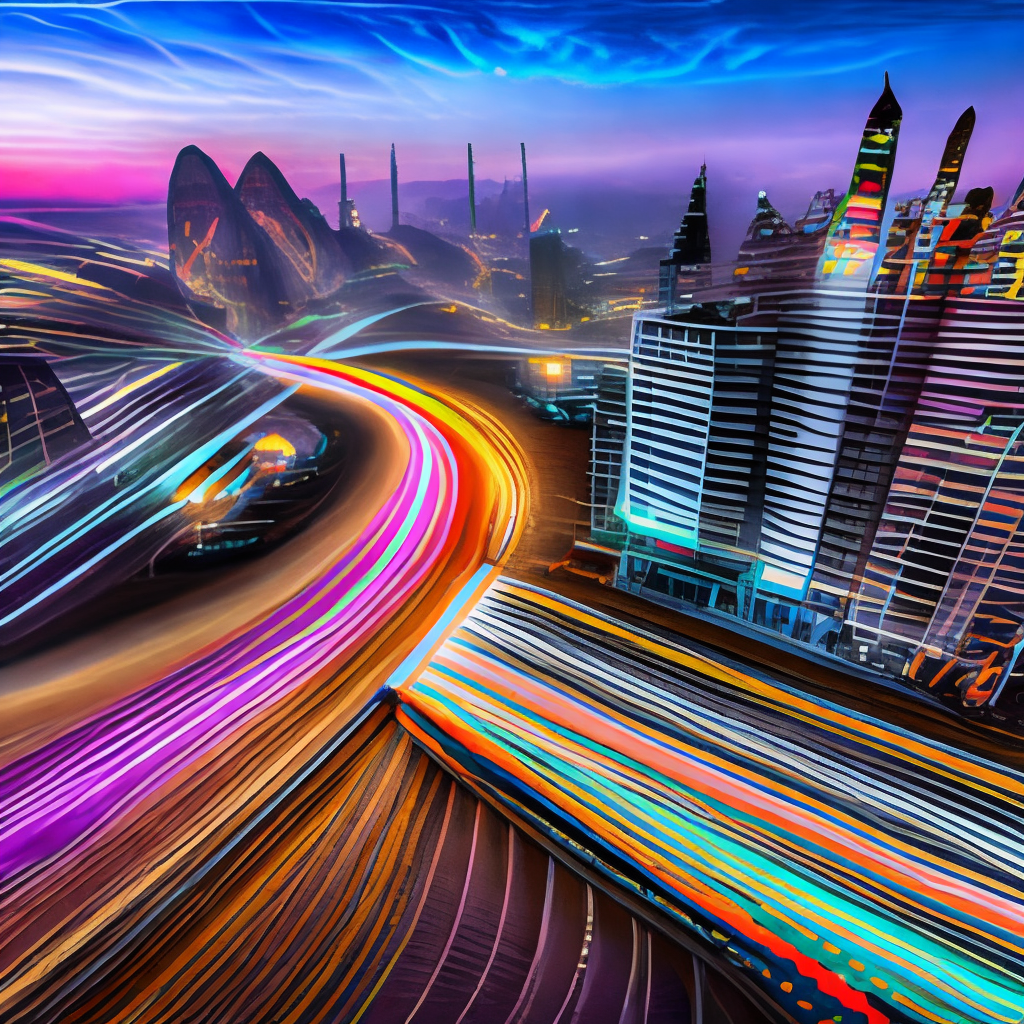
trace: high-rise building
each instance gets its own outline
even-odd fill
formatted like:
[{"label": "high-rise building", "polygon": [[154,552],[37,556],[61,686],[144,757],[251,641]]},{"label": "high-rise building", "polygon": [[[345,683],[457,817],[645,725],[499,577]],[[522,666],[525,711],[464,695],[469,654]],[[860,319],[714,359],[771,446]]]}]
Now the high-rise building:
[{"label": "high-rise building", "polygon": [[711,400],[714,381],[714,330],[704,326],[638,316],[634,317],[632,346],[627,385],[627,422],[621,483],[616,511],[632,532],[676,548],[696,549],[711,417]]},{"label": "high-rise building", "polygon": [[757,210],[739,250],[729,289],[731,295],[751,294],[763,289],[765,282],[770,280],[773,287],[797,286],[815,280],[828,226],[836,205],[834,190],[818,191],[810,202],[807,213],[791,227],[770,203],[766,192],[761,191],[758,196]]},{"label": "high-rise building", "polygon": [[591,486],[591,532],[600,543],[618,543],[625,532],[624,522],[614,514],[620,485],[623,450],[626,434],[627,403],[626,399],[627,365],[608,362],[601,370],[598,376],[593,422],[590,468]]},{"label": "high-rise building", "polygon": [[[1000,558],[990,547],[996,533],[1008,544],[1002,524],[1019,499],[1024,398],[1018,387],[1024,367],[1021,351],[1022,320],[1020,307],[1010,301],[958,298],[947,304],[929,354],[927,370],[904,446],[896,461],[894,480],[863,579],[848,617],[854,628],[854,641],[902,648],[906,654],[921,644],[953,649],[958,643],[982,592],[969,582],[996,569]],[[1024,618],[1023,591],[1003,602]],[[942,608],[955,595],[956,615]]]},{"label": "high-rise building", "polygon": [[391,231],[396,230],[399,226],[398,176],[396,155],[394,142],[391,147],[390,160],[391,207],[392,211],[392,220]]},{"label": "high-rise building", "polygon": [[935,180],[927,196],[896,204],[896,211],[888,236],[885,255],[878,269],[873,289],[883,294],[904,294],[920,292],[926,266],[938,235],[932,236],[932,223],[945,217],[958,183],[963,160],[975,123],[974,107],[968,107],[957,121],[947,140]]},{"label": "high-rise building", "polygon": [[569,323],[566,292],[567,288],[564,244],[559,230],[553,228],[533,233],[529,244],[533,326],[543,329],[559,329],[567,327]]},{"label": "high-rise building", "polygon": [[360,227],[360,219],[353,200],[348,197],[346,164],[344,153],[339,154],[340,178],[339,223],[339,229]]},{"label": "high-rise building", "polygon": [[883,91],[870,113],[864,128],[849,190],[835,211],[826,241],[820,267],[822,276],[832,284],[842,281],[852,281],[865,287],[879,249],[883,216],[895,159],[902,111],[891,89],[886,72]]},{"label": "high-rise building", "polygon": [[472,147],[471,142],[467,146],[468,188],[468,193],[470,216],[470,234],[475,235],[477,231],[477,211],[475,193],[475,174]]},{"label": "high-rise building", "polygon": [[671,311],[678,304],[691,300],[695,292],[711,283],[711,251],[706,208],[706,166],[702,164],[699,175],[695,180],[691,191],[688,208],[675,235],[670,255],[659,263],[659,305]]},{"label": "high-rise building", "polygon": [[952,201],[975,116],[966,110],[950,134],[930,193],[898,206],[877,278],[871,282],[901,116],[888,82],[866,125],[850,192],[828,220],[835,194],[818,193],[806,217],[790,227],[762,192],[730,286],[705,289],[690,302],[663,288],[664,310],[636,314],[626,379],[611,371],[599,383],[593,445],[593,527],[596,540],[622,550],[617,584],[666,603],[736,618],[834,654],[882,676],[910,679],[968,710],[1024,723],[1024,595],[1024,208],[1024,186],[994,223],[990,218],[991,189],[972,189],[960,204]]},{"label": "high-rise building", "polygon": [[987,297],[1024,298],[1022,287],[1024,280],[1024,180],[1018,186],[1006,208],[980,235],[973,245],[968,263],[965,269],[965,283],[961,291],[962,295],[982,298]]}]

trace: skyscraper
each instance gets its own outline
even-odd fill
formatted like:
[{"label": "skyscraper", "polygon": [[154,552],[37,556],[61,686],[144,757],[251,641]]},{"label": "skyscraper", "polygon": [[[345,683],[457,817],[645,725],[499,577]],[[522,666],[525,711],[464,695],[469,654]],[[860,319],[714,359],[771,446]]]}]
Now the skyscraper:
[{"label": "skyscraper", "polygon": [[568,326],[567,288],[564,246],[559,229],[553,228],[533,233],[529,242],[533,326],[543,329],[559,329]]},{"label": "skyscraper", "polygon": [[531,229],[531,223],[529,211],[529,197],[525,145],[522,141],[521,146],[522,178],[524,211],[524,237],[529,238]]},{"label": "skyscraper", "polygon": [[596,539],[603,543],[620,541],[625,530],[624,522],[614,514],[620,483],[624,442],[626,435],[627,405],[626,400],[627,366],[619,363],[607,363],[599,373],[593,421],[590,473],[591,479],[591,529]]},{"label": "skyscraper", "polygon": [[902,111],[890,87],[886,72],[883,91],[867,118],[849,189],[833,215],[820,265],[821,275],[831,283],[852,279],[866,286],[879,247],[883,215],[894,165]]},{"label": "skyscraper", "polygon": [[356,211],[354,201],[350,199],[348,195],[346,166],[344,153],[339,154],[340,172],[339,228],[342,229],[360,226],[358,213]]},{"label": "skyscraper", "polygon": [[472,146],[470,142],[467,147],[468,181],[468,192],[470,215],[470,234],[475,236],[477,229],[475,190],[475,179]]},{"label": "skyscraper", "polygon": [[627,385],[627,421],[622,474],[616,512],[632,532],[678,548],[696,549],[711,417],[711,400],[714,381],[714,331],[707,327],[636,315],[633,324],[633,339]]},{"label": "skyscraper", "polygon": [[965,269],[965,281],[961,294],[982,298],[987,297],[1024,298],[1024,199],[1024,180],[1018,186],[1005,209],[978,237],[972,247],[969,261]]},{"label": "skyscraper", "polygon": [[660,261],[658,305],[670,311],[680,302],[690,299],[696,290],[711,284],[711,251],[706,209],[706,165],[702,164],[699,175],[695,180],[691,191],[688,208],[674,237],[673,245],[669,257]]},{"label": "skyscraper", "polygon": [[[684,305],[663,276],[665,310],[634,317],[630,362],[624,386],[609,372],[599,388],[594,444],[592,523],[598,540],[622,549],[618,584],[661,601],[723,613],[830,652],[888,678],[910,679],[968,711],[1024,726],[1024,326],[1024,185],[990,224],[991,188],[972,188],[961,203],[951,202],[975,119],[971,108],[956,121],[929,194],[899,205],[877,281],[871,282],[901,113],[887,83],[865,126],[849,195],[822,231],[835,197],[818,193],[807,216],[791,228],[762,192],[730,288],[709,289]],[[685,220],[672,256],[662,269],[682,266],[687,241]],[[617,472],[619,533],[609,525],[608,508]],[[824,241],[815,277],[806,276],[808,253]],[[614,448],[623,432],[621,462]]]},{"label": "skyscraper", "polygon": [[[924,274],[921,262],[927,263],[932,247],[931,226],[936,219],[945,217],[958,183],[963,159],[975,124],[975,110],[970,106],[961,115],[947,139],[936,177],[927,197],[897,204],[896,215],[890,228],[886,246],[886,253],[879,267],[874,285],[875,290],[884,294],[907,294],[919,290]],[[927,240],[922,247],[918,240],[922,233]]]}]

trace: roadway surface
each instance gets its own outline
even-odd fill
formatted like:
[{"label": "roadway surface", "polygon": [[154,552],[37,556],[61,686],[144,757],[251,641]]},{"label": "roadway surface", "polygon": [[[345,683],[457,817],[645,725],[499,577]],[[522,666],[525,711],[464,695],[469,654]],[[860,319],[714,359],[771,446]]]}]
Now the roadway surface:
[{"label": "roadway surface", "polygon": [[640,881],[652,903],[666,906],[801,1024],[840,1019],[878,1024],[902,1018],[995,1024],[1024,1017],[1024,851],[1024,776],[829,702],[813,700],[762,672],[686,644],[667,640],[504,578],[493,585],[421,673],[401,687],[398,720],[455,774],[547,832],[567,851],[587,850],[610,877]]},{"label": "roadway surface", "polygon": [[332,535],[329,552],[310,551],[308,581],[289,598],[270,589],[258,602],[264,613],[238,630],[238,620],[224,620],[229,632],[205,653],[8,762],[0,772],[4,856],[0,884],[0,1014],[41,1020],[51,972],[74,951],[99,950],[118,933],[114,923],[134,899],[156,905],[181,872],[214,853],[260,805],[274,800],[325,743],[358,717],[433,626],[457,592],[482,587],[517,540],[526,497],[516,448],[484,414],[451,405],[372,374],[304,360],[263,361],[264,373],[372,402],[390,419],[401,440],[392,457],[400,478],[356,537]]},{"label": "roadway surface", "polygon": [[[288,935],[305,936],[328,908],[365,916],[360,879],[392,888],[416,866],[395,853],[383,875],[370,860],[345,860],[345,897],[308,867],[310,856],[328,870],[332,850],[355,832],[329,830],[335,797],[354,823],[376,820],[377,836],[391,834],[379,802],[427,778],[404,738],[409,733],[470,787],[544,833],[566,862],[583,856],[621,888],[634,888],[640,919],[669,914],[769,997],[785,1021],[1020,1021],[1020,865],[1016,863],[1022,779],[996,765],[1016,760],[1017,752],[940,712],[811,666],[751,673],[742,657],[771,668],[789,656],[612,590],[539,573],[567,553],[586,495],[586,434],[539,423],[491,379],[475,381],[444,360],[388,361],[397,379],[305,354],[262,350],[233,353],[232,364],[279,395],[298,385],[318,388],[363,423],[377,442],[359,501],[339,503],[282,553],[239,570],[230,583],[177,607],[171,642],[159,636],[160,613],[114,630],[105,656],[84,643],[62,677],[57,659],[35,697],[27,674],[8,688],[15,714],[0,772],[0,1017],[22,1021],[109,1020],[113,997],[132,1020],[175,1021],[231,971],[242,971],[245,992],[282,992],[288,999],[269,1020],[326,1020],[328,989],[313,982],[331,958],[330,943],[279,961],[269,940],[292,905],[302,908]],[[543,595],[506,601],[490,585],[502,570],[567,591],[581,587],[622,622],[599,621]],[[685,646],[632,628],[628,620],[666,624],[741,655],[730,659],[706,644]],[[359,732],[390,687],[399,688],[398,731]],[[201,1019],[268,1019],[257,1006],[207,1003]],[[357,734],[376,751],[357,771],[338,743]],[[363,339],[357,330],[317,350],[329,357]],[[46,702],[63,689],[57,723],[46,722]],[[419,813],[397,801],[403,829]],[[153,968],[132,975],[133,949]],[[958,751],[990,748],[987,763]],[[583,997],[573,982],[563,998]]]},{"label": "roadway surface", "polygon": [[205,573],[192,577],[189,590],[141,613],[128,614],[72,640],[47,646],[44,651],[16,661],[0,672],[0,694],[5,712],[0,723],[0,764],[10,761],[18,752],[40,744],[105,705],[166,676],[261,619],[312,582],[337,551],[354,542],[398,485],[408,458],[408,445],[395,423],[380,407],[354,393],[310,389],[306,389],[346,435],[350,457],[311,527],[260,558],[212,574],[214,582],[204,582]]},{"label": "roadway surface", "polygon": [[857,713],[877,716],[890,723],[1019,770],[1024,770],[1024,744],[1019,738],[960,718],[942,706],[922,701],[914,690],[885,689],[843,672],[840,666],[826,666],[758,639],[756,635],[734,631],[722,625],[649,602],[631,594],[560,570],[548,574],[548,567],[566,557],[577,531],[581,537],[589,535],[589,480],[590,430],[542,422],[504,387],[503,376],[507,360],[501,357],[452,359],[418,353],[400,353],[363,360],[390,373],[420,378],[438,391],[479,405],[506,424],[529,459],[531,510],[522,539],[508,560],[506,575],[555,592],[567,598],[639,626],[661,630],[669,637],[684,637],[731,658],[739,658],[818,699],[837,701]]}]

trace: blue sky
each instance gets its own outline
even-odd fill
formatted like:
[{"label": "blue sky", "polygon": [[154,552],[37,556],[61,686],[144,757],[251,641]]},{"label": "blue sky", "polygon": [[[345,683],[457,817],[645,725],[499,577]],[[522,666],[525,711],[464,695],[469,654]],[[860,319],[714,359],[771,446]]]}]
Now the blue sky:
[{"label": "blue sky", "polygon": [[480,176],[497,178],[517,172],[518,142],[526,141],[537,179],[572,176],[662,187],[688,182],[704,156],[724,196],[766,186],[780,208],[799,206],[816,187],[846,188],[861,125],[888,68],[905,116],[894,188],[914,189],[931,179],[946,132],[968,103],[978,108],[978,125],[965,167],[964,184],[993,184],[1001,198],[1024,174],[1024,90],[1019,65],[1024,46],[1024,5],[1019,0],[796,3],[709,2],[441,2],[437,3],[231,2],[0,3],[0,185],[5,197],[115,201],[160,198],[177,149],[192,142],[202,146],[233,176],[257,148],[276,160],[301,192],[334,179],[337,151],[344,148],[354,180],[386,176],[388,146],[397,142],[403,179],[448,178],[464,175],[465,142],[473,141]]}]

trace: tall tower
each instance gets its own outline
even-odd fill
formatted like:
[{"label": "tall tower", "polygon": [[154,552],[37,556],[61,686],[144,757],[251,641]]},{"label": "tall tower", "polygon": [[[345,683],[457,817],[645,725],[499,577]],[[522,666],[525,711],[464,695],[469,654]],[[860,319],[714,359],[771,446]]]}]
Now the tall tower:
[{"label": "tall tower", "polygon": [[894,164],[902,111],[892,91],[886,73],[882,92],[867,118],[849,190],[835,211],[819,267],[821,274],[831,285],[852,278],[865,283],[879,247],[882,221]]},{"label": "tall tower", "polygon": [[394,142],[391,147],[390,162],[391,194],[392,216],[392,231],[396,230],[399,225],[398,182],[398,176],[396,156]]},{"label": "tall tower", "polygon": [[688,208],[675,235],[672,249],[668,258],[660,261],[659,278],[659,305],[670,310],[682,298],[689,298],[695,289],[710,283],[710,271],[711,253],[706,211],[706,165],[702,164],[699,174],[692,187]]},{"label": "tall tower", "polygon": [[896,205],[896,215],[890,228],[886,246],[886,254],[877,272],[875,290],[883,294],[911,294],[924,279],[929,256],[937,241],[941,230],[937,234],[932,231],[932,225],[938,219],[944,218],[958,183],[963,160],[975,123],[975,112],[973,106],[963,112],[948,137],[935,180],[926,198]]},{"label": "tall tower", "polygon": [[923,218],[926,224],[936,217],[945,216],[949,203],[953,196],[959,180],[963,159],[975,126],[976,116],[974,106],[969,106],[960,116],[947,139],[937,176],[924,203]]},{"label": "tall tower", "polygon": [[521,141],[522,178],[524,202],[524,215],[525,221],[524,234],[527,239],[530,237],[531,225],[529,210],[528,188],[525,143]]},{"label": "tall tower", "polygon": [[347,192],[347,181],[345,157],[344,153],[340,153],[340,189],[339,212],[339,228],[342,229],[352,227],[352,223],[351,210]]},{"label": "tall tower", "polygon": [[471,235],[475,235],[477,231],[475,196],[475,183],[472,144],[467,144],[468,158],[468,182],[469,196],[470,218],[470,231]]}]

